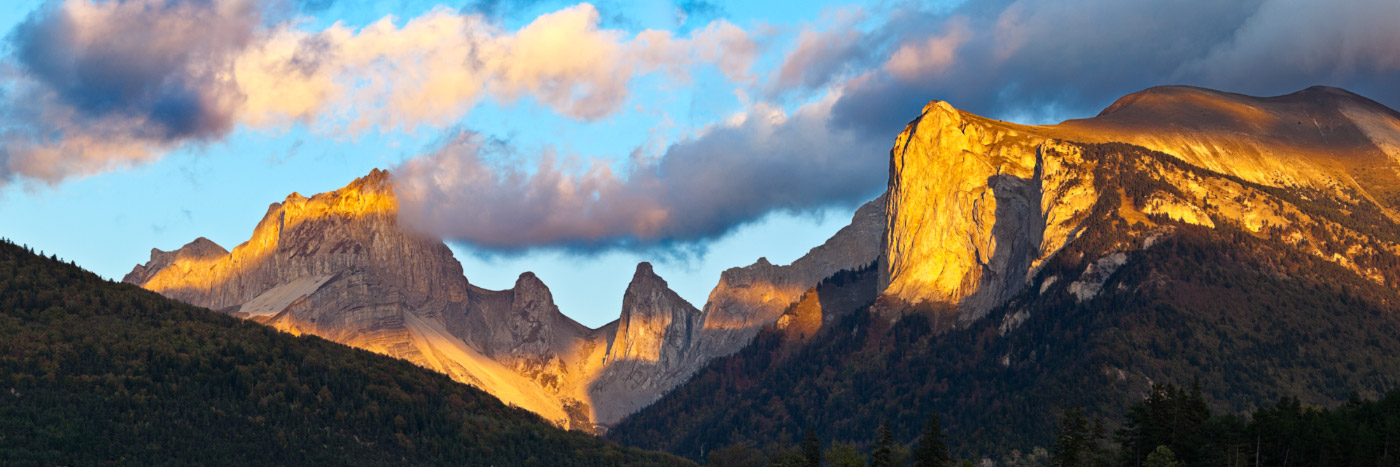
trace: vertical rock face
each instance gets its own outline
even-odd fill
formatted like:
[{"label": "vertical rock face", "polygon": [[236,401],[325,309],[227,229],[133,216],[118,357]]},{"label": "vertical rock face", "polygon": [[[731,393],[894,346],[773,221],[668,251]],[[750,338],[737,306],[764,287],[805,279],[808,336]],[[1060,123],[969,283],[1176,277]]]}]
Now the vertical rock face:
[{"label": "vertical rock face", "polygon": [[933,102],[899,136],[892,151],[885,251],[880,264],[880,286],[885,296],[908,305],[930,305],[940,309],[957,309],[961,321],[974,320],[1021,288],[1038,263],[1071,240],[1077,226],[1097,198],[1091,177],[1077,148],[957,111],[944,102]]}]

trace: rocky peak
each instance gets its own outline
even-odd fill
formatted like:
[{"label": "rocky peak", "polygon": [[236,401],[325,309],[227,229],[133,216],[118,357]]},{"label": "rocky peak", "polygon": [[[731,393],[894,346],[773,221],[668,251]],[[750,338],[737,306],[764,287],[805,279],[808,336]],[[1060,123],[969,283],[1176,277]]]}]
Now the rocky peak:
[{"label": "rocky peak", "polygon": [[377,169],[339,189],[306,197],[293,192],[282,203],[272,203],[248,241],[229,252],[202,238],[186,246],[187,254],[200,257],[198,261],[184,261],[192,267],[169,267],[182,261],[163,262],[159,257],[147,264],[135,267],[126,280],[195,304],[217,309],[240,305],[278,286],[309,277],[327,277],[353,270],[367,272],[374,280],[402,292],[410,302],[420,303],[438,298],[450,303],[466,300],[466,282],[459,265],[442,241],[399,230],[396,220],[397,204],[388,172]]},{"label": "rocky peak", "polygon": [[168,252],[154,248],[151,249],[149,262],[144,265],[138,265],[123,278],[123,282],[138,283],[143,283],[162,270],[178,264],[188,267],[198,263],[212,261],[228,254],[227,250],[205,237],[200,237],[174,251]]},{"label": "rocky peak", "polygon": [[553,341],[557,336],[555,330],[571,320],[562,314],[553,300],[551,290],[532,272],[525,272],[519,276],[512,291],[511,311],[507,319],[510,332],[508,345],[512,348],[512,353],[523,355],[546,356],[554,349]]},{"label": "rocky peak", "polygon": [[678,361],[681,352],[689,346],[699,322],[701,312],[672,291],[664,279],[654,273],[651,263],[643,262],[637,266],[634,276],[625,293],[616,336],[608,352],[607,361],[636,360],[649,362]]},{"label": "rocky peak", "polygon": [[693,350],[702,319],[701,312],[669,288],[666,281],[655,273],[651,264],[644,262],[638,264],[633,278],[624,295],[620,318],[617,322],[615,335],[609,344],[603,361],[605,368],[589,389],[599,423],[610,423],[649,403],[679,382],[679,376],[688,375],[691,370],[684,366],[686,353]]},{"label": "rocky peak", "polygon": [[206,259],[213,258],[228,254],[228,251],[214,242],[204,237],[199,237],[176,251],[179,257],[187,257],[193,259]]},{"label": "rocky peak", "polygon": [[658,337],[670,331],[671,324],[686,325],[687,329],[677,329],[688,336],[691,331],[688,326],[698,319],[699,311],[670,289],[667,282],[655,273],[651,264],[647,262],[640,262],[637,267],[632,279],[624,294],[623,306],[619,323],[618,338],[626,337],[634,345],[640,339],[649,341],[651,335]]},{"label": "rocky peak", "polygon": [[[1151,192],[1120,203],[1120,215],[1126,219],[1154,215],[1211,228],[1223,219],[1258,233],[1267,225],[1278,231],[1311,222],[1285,203],[1238,180],[1337,199],[1345,203],[1373,203],[1383,207],[1400,189],[1400,114],[1341,89],[1318,87],[1283,96],[1261,98],[1183,86],[1152,88],[1120,99],[1096,117],[1045,126],[1016,125],[959,111],[944,102],[934,101],[897,137],[891,156],[885,231],[877,285],[890,309],[928,308],[955,311],[959,324],[973,321],[1023,288],[1046,260],[1080,235],[1092,207],[1104,196],[1126,197],[1121,188],[1101,193],[1099,178],[1126,172],[1176,188]],[[1118,149],[1090,148],[1092,143],[1127,143],[1171,156],[1186,164],[1154,162],[1152,157],[1124,161]],[[1095,170],[1101,164],[1115,164],[1110,171]]]},{"label": "rocky peak", "polygon": [[[650,297],[662,295],[669,290],[667,282],[655,273],[652,265],[648,262],[639,262],[635,270],[633,277],[626,290],[629,295],[636,295]],[[624,314],[628,311],[625,307]]]},{"label": "rocky peak", "polygon": [[530,304],[542,304],[552,308],[553,305],[552,294],[548,287],[532,272],[528,271],[523,273],[518,277],[512,290],[514,294],[514,308],[525,308]]},{"label": "rocky peak", "polygon": [[969,317],[979,316],[1020,284],[1028,265],[1027,252],[1040,247],[1039,226],[1042,204],[1037,186],[1038,147],[1046,138],[1035,138],[1001,123],[957,111],[945,102],[937,101],[926,106],[923,114],[900,133],[892,150],[885,239],[885,254],[881,256],[880,287],[887,296],[913,306],[928,302],[939,307],[961,307],[970,310]]},{"label": "rocky peak", "polygon": [[860,207],[854,214],[851,222],[826,241],[789,265],[774,265],[765,257],[748,266],[731,268],[723,272],[705,307],[704,329],[707,333],[702,351],[696,354],[706,357],[723,356],[738,350],[752,338],[761,327],[775,322],[788,306],[798,301],[807,290],[823,279],[841,270],[856,270],[875,262],[881,253],[881,238],[885,230],[886,195],[882,195]]}]

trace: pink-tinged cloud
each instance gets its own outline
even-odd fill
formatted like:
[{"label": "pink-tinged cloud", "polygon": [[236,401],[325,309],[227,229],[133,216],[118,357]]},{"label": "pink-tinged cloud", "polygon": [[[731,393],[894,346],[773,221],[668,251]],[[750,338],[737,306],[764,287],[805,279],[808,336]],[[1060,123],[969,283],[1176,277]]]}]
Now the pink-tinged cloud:
[{"label": "pink-tinged cloud", "polygon": [[534,248],[589,250],[604,248],[651,248],[709,240],[774,211],[805,212],[833,205],[856,205],[879,194],[887,172],[888,140],[864,140],[852,132],[829,128],[831,97],[788,113],[760,104],[734,120],[708,129],[698,136],[670,145],[659,158],[633,157],[629,167],[618,169],[600,162],[561,158],[549,151],[535,158],[533,170],[526,170],[517,155],[502,143],[471,132],[461,133],[431,153],[411,160],[393,169],[400,199],[400,222],[405,226],[493,251],[521,251]]},{"label": "pink-tinged cloud", "polygon": [[323,133],[402,130],[446,126],[461,118],[483,98],[509,103],[528,96],[559,114],[589,122],[613,114],[625,103],[635,76],[660,72],[683,80],[696,66],[713,65],[735,80],[747,81],[758,47],[743,30],[721,20],[681,37],[657,30],[634,34],[600,28],[598,10],[585,3],[544,15],[516,31],[504,30],[481,16],[439,8],[400,24],[391,16],[359,29],[336,24],[322,31],[303,31],[295,21],[275,24],[267,18],[280,3],[249,0],[136,0],[101,2],[73,0],[46,4],[13,33],[15,71],[8,80],[15,91],[5,98],[5,128],[0,131],[0,182],[19,176],[50,182],[158,158],[168,150],[187,143],[217,141],[238,125],[273,129],[302,122]]},{"label": "pink-tinged cloud", "polygon": [[864,35],[852,28],[850,23],[842,26],[826,31],[804,30],[798,35],[796,46],[785,57],[769,87],[768,94],[775,95],[794,90],[808,90],[819,89],[842,74],[850,71],[851,59],[867,52],[861,49]]},{"label": "pink-tinged cloud", "polygon": [[970,38],[971,32],[965,21],[960,17],[949,20],[945,31],[940,34],[931,36],[925,39],[905,44],[898,48],[883,65],[883,70],[900,79],[910,81],[918,80],[931,75],[944,74],[954,63],[959,47]]}]

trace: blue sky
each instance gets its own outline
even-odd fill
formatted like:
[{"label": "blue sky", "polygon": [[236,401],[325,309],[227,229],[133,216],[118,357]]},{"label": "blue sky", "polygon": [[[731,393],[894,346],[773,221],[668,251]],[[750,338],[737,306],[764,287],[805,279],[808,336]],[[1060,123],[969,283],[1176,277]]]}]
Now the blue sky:
[{"label": "blue sky", "polygon": [[761,255],[778,264],[790,262],[846,224],[855,207],[881,193],[894,135],[932,98],[996,118],[1041,123],[1092,115],[1121,95],[1159,84],[1192,84],[1257,95],[1277,95],[1319,84],[1342,86],[1392,106],[1399,104],[1400,34],[1392,25],[1400,10],[1393,0],[1353,0],[1326,4],[1296,0],[1189,1],[1171,5],[1105,0],[790,2],[599,1],[594,4],[501,0],[484,2],[276,0],[7,1],[0,10],[0,183],[0,235],[70,259],[106,277],[119,278],[156,248],[170,250],[203,235],[228,248],[245,241],[268,206],[291,194],[331,191],[376,168],[390,168],[407,194],[404,221],[448,239],[472,283],[492,289],[510,287],[519,273],[532,270],[550,286],[562,311],[592,327],[614,319],[636,262],[649,260],[681,295],[700,307],[723,269],[750,264]]}]

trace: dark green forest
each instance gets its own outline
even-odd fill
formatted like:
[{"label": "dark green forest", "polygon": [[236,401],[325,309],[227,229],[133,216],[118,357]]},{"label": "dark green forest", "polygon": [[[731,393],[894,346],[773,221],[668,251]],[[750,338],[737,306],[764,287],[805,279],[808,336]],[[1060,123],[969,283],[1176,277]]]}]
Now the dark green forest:
[{"label": "dark green forest", "polygon": [[413,364],[309,336],[296,337],[267,327],[180,303],[134,286],[107,281],[76,266],[0,241],[0,465],[143,465],[266,464],[343,465],[677,465],[687,461],[659,453],[623,447],[586,434],[560,430],[522,409],[508,407],[488,394]]},{"label": "dark green forest", "polygon": [[[1120,466],[1176,467],[1213,466],[1242,467],[1269,466],[1400,466],[1400,390],[1392,390],[1378,401],[1364,400],[1355,395],[1336,409],[1308,407],[1289,396],[1244,416],[1237,414],[1213,414],[1197,381],[1187,389],[1172,384],[1154,385],[1146,398],[1132,405],[1122,419],[1113,422],[1122,427],[1111,434],[1103,417],[1087,417],[1081,407],[1065,408],[1059,416],[1050,450],[1038,448],[1028,453],[1015,452],[998,463],[1005,466],[1101,467]],[[940,415],[932,413],[912,446],[897,446],[886,424],[875,431],[873,445],[864,453],[852,443],[824,443],[811,427],[797,445],[770,444],[765,452],[751,443],[741,443],[708,452],[707,465],[719,467],[744,466],[844,467],[912,465],[916,467],[947,467],[979,464],[971,459],[956,461],[948,451],[949,438],[942,428]]]},{"label": "dark green forest", "polygon": [[[1086,420],[1102,420],[1106,440],[1129,423],[1130,409],[1151,396],[1156,383],[1198,381],[1209,411],[1231,417],[1275,406],[1284,398],[1295,407],[1338,407],[1357,397],[1376,400],[1400,385],[1400,315],[1396,314],[1395,291],[1293,246],[1220,221],[1214,230],[1152,216],[1153,227],[1114,216],[1121,202],[1139,203],[1152,193],[1173,189],[1133,168],[1148,164],[1182,166],[1168,156],[1125,145],[1093,145],[1086,148],[1099,165],[1099,190],[1121,190],[1126,197],[1103,196],[1088,218],[1084,233],[1051,258],[1021,293],[971,326],[949,329],[940,309],[915,310],[894,323],[863,310],[828,324],[799,351],[785,350],[781,331],[764,330],[741,352],[714,361],[687,383],[610,429],[608,437],[626,444],[669,451],[702,461],[718,450],[744,446],[771,456],[797,444],[809,427],[823,443],[839,443],[867,453],[877,443],[879,426],[888,426],[897,447],[909,451],[931,412],[941,413],[954,458],[996,459],[999,465],[1035,465],[1049,459],[1062,413],[1076,406]],[[1097,297],[1081,302],[1066,289],[1090,264],[1112,252],[1126,252],[1127,262],[1107,279]],[[1147,236],[1162,232],[1151,248],[1140,248]],[[1391,222],[1367,228],[1399,232]],[[1196,462],[1193,452],[1182,452],[1183,459]],[[1394,408],[1394,395],[1379,404]],[[1383,222],[1370,217],[1345,222]]]}]

